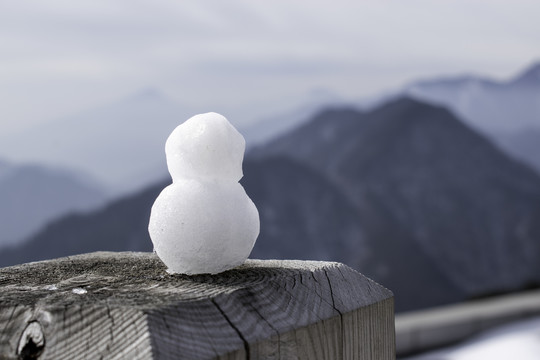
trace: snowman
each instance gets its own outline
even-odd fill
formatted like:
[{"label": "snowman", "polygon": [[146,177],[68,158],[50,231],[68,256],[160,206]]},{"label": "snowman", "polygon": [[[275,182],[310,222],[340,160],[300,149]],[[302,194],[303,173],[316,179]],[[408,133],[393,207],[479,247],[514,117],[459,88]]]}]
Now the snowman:
[{"label": "snowman", "polygon": [[232,268],[242,264],[250,254],[259,233],[260,224],[258,210],[239,182],[243,175],[242,164],[245,147],[245,139],[222,115],[215,113],[207,113],[194,116],[173,130],[166,142],[165,149],[168,168],[173,182],[160,193],[152,206],[149,224],[149,233],[157,254],[167,267],[169,273],[196,274],[206,273],[215,274]]}]

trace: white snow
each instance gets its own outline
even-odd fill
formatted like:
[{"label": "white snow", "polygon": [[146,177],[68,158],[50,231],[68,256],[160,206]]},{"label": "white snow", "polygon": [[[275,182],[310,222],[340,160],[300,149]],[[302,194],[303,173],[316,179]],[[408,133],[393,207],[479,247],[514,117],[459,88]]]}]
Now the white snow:
[{"label": "white snow", "polygon": [[156,253],[167,266],[170,273],[198,274],[203,273],[215,274],[242,264],[250,254],[259,233],[259,215],[257,209],[238,181],[243,177],[242,164],[245,147],[244,138],[229,122],[225,117],[216,113],[207,113],[194,116],[176,128],[168,138],[165,147],[167,163],[173,182],[160,193],[152,207],[149,225],[149,231]]},{"label": "white snow", "polygon": [[245,145],[245,141],[242,135],[221,115],[214,113],[207,113],[194,116],[176,128],[170,135],[166,142],[165,149],[168,168],[174,182],[183,179],[212,179],[237,182],[243,177],[242,167]]},{"label": "white snow", "polygon": [[87,293],[87,290],[86,290],[82,288],[74,288],[73,290],[72,288],[72,293],[80,295],[83,295]]},{"label": "white snow", "polygon": [[535,318],[501,327],[497,329],[489,331],[463,344],[445,349],[431,352],[413,357],[407,358],[407,360],[505,360],[509,359],[530,360],[536,360],[540,359],[540,318]]}]

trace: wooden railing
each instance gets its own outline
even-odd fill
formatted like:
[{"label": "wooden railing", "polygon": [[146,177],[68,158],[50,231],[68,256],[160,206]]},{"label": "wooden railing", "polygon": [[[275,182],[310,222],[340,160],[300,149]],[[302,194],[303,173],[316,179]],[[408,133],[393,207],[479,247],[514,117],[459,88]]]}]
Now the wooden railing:
[{"label": "wooden railing", "polygon": [[479,300],[398,314],[396,318],[397,354],[401,356],[424,351],[453,344],[467,339],[484,331],[506,324],[540,315],[540,289],[526,292],[505,295]]},{"label": "wooden railing", "polygon": [[117,253],[101,252],[21,265],[0,269],[0,358],[11,359],[308,359],[361,359],[386,360],[395,359],[395,344],[393,296],[390,291],[342,264],[329,262],[248,260],[243,266],[217,275],[168,275],[158,257],[149,253]]}]

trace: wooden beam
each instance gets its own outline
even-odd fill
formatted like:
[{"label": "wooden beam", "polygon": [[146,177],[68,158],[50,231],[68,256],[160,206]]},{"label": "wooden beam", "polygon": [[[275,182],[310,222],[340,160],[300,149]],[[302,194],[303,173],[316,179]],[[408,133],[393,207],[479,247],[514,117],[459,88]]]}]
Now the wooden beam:
[{"label": "wooden beam", "polygon": [[21,358],[60,359],[90,358],[117,359],[358,359],[388,360],[395,358],[393,293],[341,263],[302,261],[248,260],[243,266],[217,275],[168,275],[160,260],[152,253],[122,253],[100,252],[26,264],[0,269],[0,358],[13,359]]}]

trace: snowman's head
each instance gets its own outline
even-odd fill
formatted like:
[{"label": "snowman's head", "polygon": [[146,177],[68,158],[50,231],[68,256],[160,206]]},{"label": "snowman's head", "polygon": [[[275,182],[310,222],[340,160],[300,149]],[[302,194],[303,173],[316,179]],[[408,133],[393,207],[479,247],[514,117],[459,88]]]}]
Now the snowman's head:
[{"label": "snowman's head", "polygon": [[165,149],[168,168],[174,183],[175,179],[189,178],[228,181],[238,181],[243,177],[242,162],[245,149],[245,141],[243,137],[229,122],[224,116],[216,113],[206,113],[194,116],[175,128],[166,141]]}]

